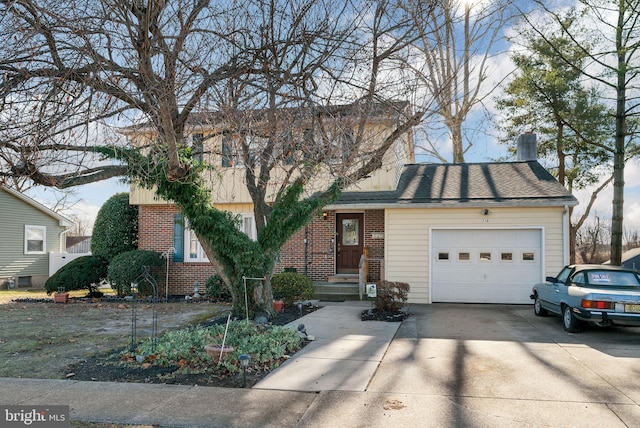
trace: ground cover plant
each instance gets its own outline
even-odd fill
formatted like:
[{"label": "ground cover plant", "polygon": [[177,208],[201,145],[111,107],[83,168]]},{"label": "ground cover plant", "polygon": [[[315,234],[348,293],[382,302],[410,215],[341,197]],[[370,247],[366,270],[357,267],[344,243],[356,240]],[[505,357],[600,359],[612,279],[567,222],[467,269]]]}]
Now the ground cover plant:
[{"label": "ground cover plant", "polygon": [[[209,326],[197,326],[167,333],[156,341],[149,339],[142,343],[135,350],[124,352],[121,358],[127,364],[138,364],[137,356],[142,356],[143,361],[152,366],[174,368],[177,374],[207,374],[220,378],[236,374],[241,371],[238,357],[243,353],[251,356],[248,372],[267,372],[277,367],[285,358],[301,349],[304,340],[294,329],[268,324],[258,325],[252,321],[242,320],[235,320],[225,324],[216,324]],[[219,357],[217,353],[210,355],[204,350],[207,344],[222,346],[224,341],[224,347],[234,348],[232,352]]]}]

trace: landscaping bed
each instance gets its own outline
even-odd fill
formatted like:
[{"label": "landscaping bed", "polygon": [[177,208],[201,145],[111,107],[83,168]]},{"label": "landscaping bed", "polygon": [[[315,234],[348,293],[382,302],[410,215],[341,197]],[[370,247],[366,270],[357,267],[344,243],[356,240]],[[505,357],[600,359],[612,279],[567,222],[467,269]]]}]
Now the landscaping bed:
[{"label": "landscaping bed", "polygon": [[[146,359],[142,362],[136,362],[134,353],[119,351],[103,355],[83,359],[76,364],[69,366],[65,376],[76,380],[93,381],[152,383],[228,387],[234,388],[243,387],[251,387],[263,378],[275,367],[279,365],[287,359],[288,355],[272,360],[267,364],[258,364],[252,361],[245,377],[241,372],[220,374],[210,373],[189,373],[188,370],[203,370],[202,364],[211,364],[212,370],[218,364],[216,360],[210,361],[198,357],[196,352],[191,352],[194,361],[181,360],[178,364],[165,366],[157,363],[153,357]],[[282,326],[320,308],[316,306],[305,305],[301,314],[296,307],[287,307],[269,321],[269,325],[276,326]],[[226,321],[226,316],[213,321],[213,323],[223,326]],[[212,321],[202,323],[203,327],[211,326]],[[302,341],[301,346],[306,345],[306,341]],[[235,360],[226,364],[236,364]]]},{"label": "landscaping bed", "polygon": [[[132,308],[130,303],[112,299],[93,300],[79,297],[73,292],[68,304],[53,303],[53,298],[42,292],[15,292],[1,291],[0,296],[0,359],[4,362],[0,367],[0,377],[11,377],[113,381],[171,383],[232,387],[240,386],[238,376],[217,377],[203,374],[186,375],[179,372],[173,367],[155,367],[151,365],[106,365],[108,357],[118,354],[131,345]],[[174,331],[198,324],[203,325],[222,319],[224,323],[231,305],[224,303],[175,301],[168,303],[156,303],[158,333],[159,337],[167,331]],[[153,304],[139,302],[137,306],[137,338],[149,337],[151,332]],[[284,325],[300,316],[296,308],[288,308],[271,321],[274,325]],[[266,375],[268,371],[252,370],[247,372],[247,385],[252,384]],[[310,309],[305,306],[305,314]]]}]

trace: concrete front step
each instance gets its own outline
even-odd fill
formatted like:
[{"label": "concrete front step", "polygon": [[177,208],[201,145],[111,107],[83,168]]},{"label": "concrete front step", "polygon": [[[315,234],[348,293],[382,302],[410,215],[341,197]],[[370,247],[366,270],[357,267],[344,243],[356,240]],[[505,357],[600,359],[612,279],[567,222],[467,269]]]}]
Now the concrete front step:
[{"label": "concrete front step", "polygon": [[358,284],[359,282],[359,275],[357,274],[341,274],[337,275],[329,276],[328,279],[327,279],[329,283],[338,283],[342,284],[349,283],[353,283]]},{"label": "concrete front step", "polygon": [[327,282],[323,283],[314,283],[314,291],[313,295],[314,299],[323,300],[359,300],[359,285],[356,283],[334,283]]}]

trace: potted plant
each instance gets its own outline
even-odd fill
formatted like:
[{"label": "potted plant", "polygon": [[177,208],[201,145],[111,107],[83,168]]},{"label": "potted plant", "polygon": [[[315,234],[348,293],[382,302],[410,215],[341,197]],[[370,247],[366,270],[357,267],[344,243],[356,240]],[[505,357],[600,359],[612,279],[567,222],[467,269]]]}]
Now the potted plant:
[{"label": "potted plant", "polygon": [[283,308],[284,308],[284,304],[283,300],[274,300],[273,305],[275,311],[278,312],[282,312]]},{"label": "potted plant", "polygon": [[57,289],[59,290],[54,294],[54,302],[57,303],[65,303],[65,305],[68,301],[69,295],[70,294],[66,292],[64,287],[61,287]]}]

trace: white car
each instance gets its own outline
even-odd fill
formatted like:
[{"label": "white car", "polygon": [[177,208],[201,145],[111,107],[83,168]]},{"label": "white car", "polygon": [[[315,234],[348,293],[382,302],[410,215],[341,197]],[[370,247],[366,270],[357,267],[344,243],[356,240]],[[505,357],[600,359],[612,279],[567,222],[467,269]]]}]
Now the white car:
[{"label": "white car", "polygon": [[610,265],[571,265],[566,267],[555,277],[547,277],[545,283],[539,283],[534,286],[530,297],[534,300],[534,311],[536,316],[545,316],[551,313],[562,316],[564,329],[569,332],[580,332],[587,322],[602,326],[607,326],[613,324],[627,326],[640,326],[640,278],[637,272],[632,270]]}]

